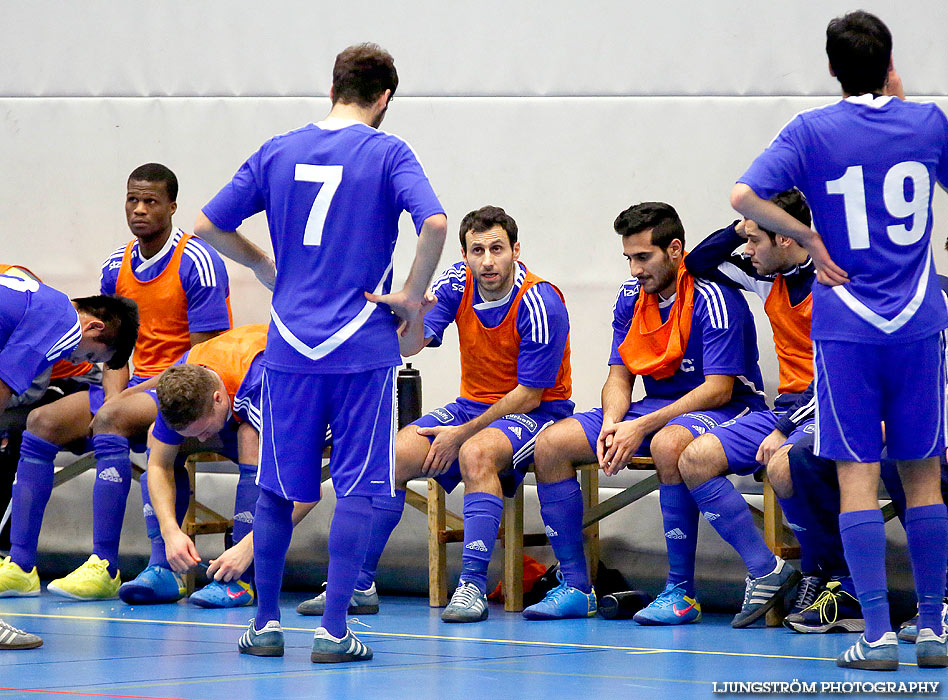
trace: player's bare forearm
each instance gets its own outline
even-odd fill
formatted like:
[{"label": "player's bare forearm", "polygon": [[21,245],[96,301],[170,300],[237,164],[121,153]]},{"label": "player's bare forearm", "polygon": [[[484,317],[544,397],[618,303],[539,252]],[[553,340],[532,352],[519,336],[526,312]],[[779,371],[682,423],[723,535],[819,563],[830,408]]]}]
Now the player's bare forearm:
[{"label": "player's bare forearm", "polygon": [[102,384],[105,400],[108,400],[117,396],[127,389],[130,375],[128,365],[120,369],[114,370],[107,368],[103,368],[103,373]]},{"label": "player's bare forearm", "polygon": [[408,323],[399,338],[399,342],[400,354],[404,357],[410,357],[416,354],[426,347],[430,342],[432,338],[426,338],[424,334],[424,324],[423,317],[419,317]]},{"label": "player's bare forearm", "polygon": [[648,434],[656,432],[662,428],[671,420],[686,413],[697,411],[715,409],[727,403],[731,398],[733,387],[734,377],[729,375],[707,375],[704,382],[687,393],[672,403],[640,418],[644,431]]},{"label": "player's bare forearm", "polygon": [[178,453],[178,446],[166,444],[155,438],[149,430],[148,444],[149,448],[147,470],[148,490],[151,502],[163,536],[180,531],[175,512],[176,489],[174,479],[174,461]]},{"label": "player's bare forearm", "polygon": [[504,396],[479,416],[470,421],[458,427],[463,430],[466,440],[495,421],[506,415],[516,413],[527,413],[537,408],[540,404],[544,389],[524,386],[518,384],[515,388]]},{"label": "player's bare forearm", "polygon": [[819,237],[816,232],[770,201],[761,198],[747,185],[743,183],[737,183],[734,187],[731,194],[731,205],[747,219],[751,219],[763,228],[791,238],[808,250]]},{"label": "player's bare forearm", "polygon": [[629,409],[634,382],[634,377],[624,365],[611,365],[608,377],[602,388],[601,397],[601,402],[604,419],[610,420],[615,423],[623,420]]},{"label": "player's bare forearm", "polygon": [[441,255],[447,232],[447,220],[444,215],[440,214],[426,218],[418,238],[414,260],[403,290],[412,298],[420,300],[428,288]]},{"label": "player's bare forearm", "polygon": [[276,272],[274,262],[265,251],[237,231],[229,232],[221,230],[216,226],[201,211],[194,225],[194,233],[207,242],[223,255],[251,269],[259,281],[266,287],[272,291],[275,281]]}]

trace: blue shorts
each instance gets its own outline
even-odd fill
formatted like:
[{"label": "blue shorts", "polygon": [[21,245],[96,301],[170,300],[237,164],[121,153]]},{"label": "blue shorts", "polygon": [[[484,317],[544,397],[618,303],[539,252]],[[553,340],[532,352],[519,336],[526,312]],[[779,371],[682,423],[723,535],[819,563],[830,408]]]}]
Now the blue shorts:
[{"label": "blue shorts", "polygon": [[260,456],[257,485],[290,500],[310,503],[320,500],[322,452],[326,442],[327,425],[331,427],[333,448],[329,467],[336,497],[394,495],[394,440],[396,431],[395,366],[350,374],[312,374],[284,372],[268,368],[264,369],[261,392],[262,430],[260,437]]},{"label": "blue shorts", "polygon": [[836,341],[814,341],[814,365],[817,401],[816,455],[829,459],[858,462],[876,462],[880,460],[883,446],[881,423],[885,422],[888,457],[898,460],[920,459],[944,454],[946,441],[945,368],[944,342],[940,333],[921,340],[902,344],[883,345]]},{"label": "blue shorts", "polygon": [[[573,407],[572,401],[543,402],[537,409],[528,413],[509,414],[491,423],[486,427],[500,430],[511,444],[513,455],[511,466],[499,474],[502,490],[507,497],[513,497],[532,462],[536,439],[540,431],[554,422],[570,415]],[[463,424],[481,415],[491,406],[460,397],[456,401],[426,414],[411,424],[420,427],[454,426]],[[447,492],[451,492],[462,480],[459,463],[457,458],[447,471],[434,478]],[[428,437],[430,443],[434,437]]]},{"label": "blue shorts", "polygon": [[[728,403],[720,408],[687,413],[670,420],[666,425],[679,425],[689,430],[695,438],[710,431],[726,421],[748,414],[755,409],[744,401]],[[602,428],[603,416],[601,407],[586,412],[576,413],[572,417],[578,421],[582,427],[594,455],[596,451],[598,438]],[[649,414],[674,402],[676,398],[647,397],[632,403],[624,419],[628,421]],[[653,434],[646,437],[636,452],[634,456],[650,456],[650,444]]]},{"label": "blue shorts", "polygon": [[[784,415],[785,411],[776,412],[771,410],[750,413],[737,419],[727,421],[710,431],[720,441],[727,459],[728,471],[741,475],[751,474],[765,467],[755,459],[761,443],[774,429],[779,418]],[[781,446],[792,445],[806,435],[811,434],[815,431],[815,420],[811,419],[806,421],[789,435]]]},{"label": "blue shorts", "polygon": [[[104,390],[100,383],[89,386],[88,396],[90,412],[94,417],[104,403]],[[145,381],[150,377],[143,377],[136,375],[131,375],[128,385],[129,389]],[[155,388],[144,392],[154,400],[157,408],[157,398]]]}]

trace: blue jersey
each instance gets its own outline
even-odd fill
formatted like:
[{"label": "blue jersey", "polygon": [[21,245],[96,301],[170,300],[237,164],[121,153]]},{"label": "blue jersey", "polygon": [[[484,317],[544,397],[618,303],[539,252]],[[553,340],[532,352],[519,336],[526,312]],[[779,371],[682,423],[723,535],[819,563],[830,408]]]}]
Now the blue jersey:
[{"label": "blue jersey", "polygon": [[848,273],[850,282],[833,288],[814,284],[812,339],[883,343],[900,343],[927,337],[948,327],[948,314],[936,281],[930,246],[932,223],[931,199],[936,181],[948,186],[948,119],[934,104],[905,102],[894,98],[864,95],[796,115],[739,180],[764,199],[795,185],[805,194],[813,213],[814,223],[835,263]]},{"label": "blue jersey", "polygon": [[[566,306],[550,283],[540,282],[527,291],[518,310],[516,323],[520,341],[517,362],[517,384],[533,388],[547,388],[555,386],[569,334],[569,320]],[[432,290],[438,299],[437,305],[426,314],[424,321],[425,336],[431,339],[430,346],[436,347],[441,344],[444,331],[456,318],[465,287],[465,263],[458,262],[443,272],[433,284]],[[473,293],[473,309],[480,322],[487,328],[494,328],[504,320],[524,280],[526,271],[523,265],[516,263],[514,284],[507,296],[497,301],[483,301],[475,282]]]},{"label": "blue jersey", "polygon": [[[691,331],[681,364],[673,376],[658,381],[650,376],[643,377],[646,394],[651,397],[677,399],[703,383],[706,375],[727,375],[736,377],[731,399],[757,403],[763,408],[763,383],[758,363],[758,351],[755,325],[749,308],[741,293],[730,286],[696,279]],[[637,279],[631,278],[625,282],[619,290],[614,308],[613,337],[609,365],[622,365],[623,361],[619,354],[619,347],[628,334],[639,292]],[[660,304],[660,313],[663,322],[667,320],[674,297]]]},{"label": "blue jersey", "polygon": [[[199,239],[192,236],[186,243],[179,270],[179,278],[187,300],[187,317],[190,332],[205,332],[227,329],[231,326],[227,300],[229,292],[229,280],[223,259],[217,251]],[[133,275],[139,282],[148,282],[156,278],[165,270],[184,232],[176,227],[161,251],[147,260],[141,256],[137,239],[133,244],[130,261]],[[124,245],[112,253],[102,265],[100,280],[100,290],[102,294],[114,295],[125,249]]]},{"label": "blue jersey", "polygon": [[210,221],[224,231],[234,231],[248,216],[266,210],[277,272],[271,310],[271,325],[265,357],[266,366],[288,372],[353,373],[401,364],[394,316],[388,309],[366,301],[364,292],[389,293],[392,281],[392,259],[401,211],[409,211],[418,232],[426,218],[444,212],[411,148],[404,141],[359,122],[331,119],[272,138],[245,162],[231,181],[202,209]]},{"label": "blue jersey", "polygon": [[[262,428],[261,407],[261,390],[263,374],[263,358],[262,354],[254,358],[247,373],[238,388],[231,407],[231,415],[221,432],[230,431],[236,431],[238,424],[234,416],[251,425],[260,433]],[[168,426],[159,410],[152,431],[155,438],[168,445],[181,445],[185,438]],[[174,364],[182,364],[187,361],[188,353]]]},{"label": "blue jersey", "polygon": [[17,395],[30,387],[33,379],[62,358],[68,358],[80,343],[82,335],[78,314],[67,295],[34,280],[25,280],[19,277],[0,275],[0,379]]}]

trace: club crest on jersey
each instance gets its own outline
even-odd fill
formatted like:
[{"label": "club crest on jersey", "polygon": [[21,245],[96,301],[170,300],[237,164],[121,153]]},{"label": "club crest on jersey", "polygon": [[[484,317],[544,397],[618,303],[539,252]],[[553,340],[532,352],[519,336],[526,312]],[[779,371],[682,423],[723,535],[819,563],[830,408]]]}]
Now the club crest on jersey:
[{"label": "club crest on jersey", "polygon": [[439,421],[441,423],[446,425],[451,423],[455,420],[455,416],[448,410],[442,407],[434,410],[429,414]]},{"label": "club crest on jersey", "polygon": [[503,417],[504,419],[514,421],[519,423],[525,427],[530,433],[536,432],[538,426],[536,421],[524,414],[516,413],[518,414],[509,414]]}]

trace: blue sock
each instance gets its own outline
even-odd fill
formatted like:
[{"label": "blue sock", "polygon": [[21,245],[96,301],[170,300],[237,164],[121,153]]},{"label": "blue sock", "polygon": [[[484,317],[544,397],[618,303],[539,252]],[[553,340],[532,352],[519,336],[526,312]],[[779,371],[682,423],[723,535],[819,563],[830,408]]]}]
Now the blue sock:
[{"label": "blue sock", "polygon": [[540,503],[541,516],[546,527],[546,532],[560,565],[560,569],[567,584],[586,593],[592,590],[586,562],[582,529],[583,503],[580,485],[574,477],[555,483],[537,483],[537,490]]},{"label": "blue sock", "polygon": [[[232,540],[235,545],[253,530],[254,512],[258,497],[259,489],[255,482],[257,471],[257,465],[251,464],[238,464],[239,476],[236,489],[232,536]],[[251,563],[247,570],[239,577],[241,581],[248,582],[253,581],[253,564]]]},{"label": "blue sock", "polygon": [[[148,471],[141,475],[140,483],[146,532],[150,540],[151,549],[148,565],[171,569],[170,564],[167,559],[165,545],[160,529],[160,525],[153,508],[148,487]],[[174,468],[175,494],[175,515],[179,526],[183,521],[188,509],[190,496],[190,481],[186,470],[183,466],[176,463]]]},{"label": "blue sock", "polygon": [[800,545],[801,552],[800,565],[801,571],[807,575],[814,574],[820,571],[820,556],[821,546],[820,527],[810,507],[810,498],[795,492],[791,497],[778,499],[784,514]]},{"label": "blue sock", "polygon": [[290,542],[293,528],[292,521],[293,502],[264,489],[260,489],[255,511],[254,536],[255,578],[258,606],[255,622],[255,629],[260,630],[271,620],[280,620],[279,601],[286,555]]},{"label": "blue sock", "polygon": [[482,593],[486,593],[488,568],[498,532],[503,509],[503,499],[488,493],[477,492],[473,493],[465,493],[463,507],[465,542],[462,558],[462,568],[460,580],[472,583],[478,586]]},{"label": "blue sock", "polygon": [[726,477],[717,476],[690,490],[698,507],[720,536],[736,550],[743,560],[752,578],[759,578],[771,573],[777,565],[776,558],[767,546],[761,534],[754,524],[753,517],[746,502]]},{"label": "blue sock", "polygon": [[92,439],[97,464],[96,477],[93,488],[93,553],[100,558],[108,561],[108,573],[114,577],[118,569],[118,551],[128,494],[132,478],[128,438],[111,434],[95,434]]},{"label": "blue sock", "polygon": [[329,567],[327,580],[325,608],[321,624],[333,637],[340,638],[347,633],[346,614],[358,574],[364,560],[369,538],[369,529],[365,525],[372,517],[372,499],[365,496],[338,497],[329,533]]},{"label": "blue sock", "polygon": [[54,470],[53,462],[60,447],[24,430],[15,480],[12,489],[11,527],[10,532],[11,547],[10,552],[11,560],[28,573],[34,568],[38,543],[44,512],[53,488]]},{"label": "blue sock", "polygon": [[907,508],[905,518],[905,527],[918,601],[919,618],[918,629],[930,628],[939,636],[942,632],[942,607],[943,589],[942,582],[945,578],[946,556],[948,549],[948,508],[943,504]]},{"label": "blue sock", "polygon": [[363,591],[369,589],[374,582],[379,560],[391,535],[401,518],[404,510],[406,491],[396,490],[394,497],[386,496],[376,496],[371,498],[372,510],[371,532],[367,546],[365,558],[355,584],[355,588]]},{"label": "blue sock", "polygon": [[876,509],[840,513],[839,522],[845,555],[865,620],[865,637],[868,642],[878,641],[886,632],[891,631],[885,569],[885,538],[884,523],[881,511]]},{"label": "blue sock", "polygon": [[695,593],[694,575],[699,511],[690,492],[684,483],[670,485],[662,483],[659,488],[659,494],[669,565],[667,584],[675,585],[684,583],[685,593],[690,597],[694,597]]}]

